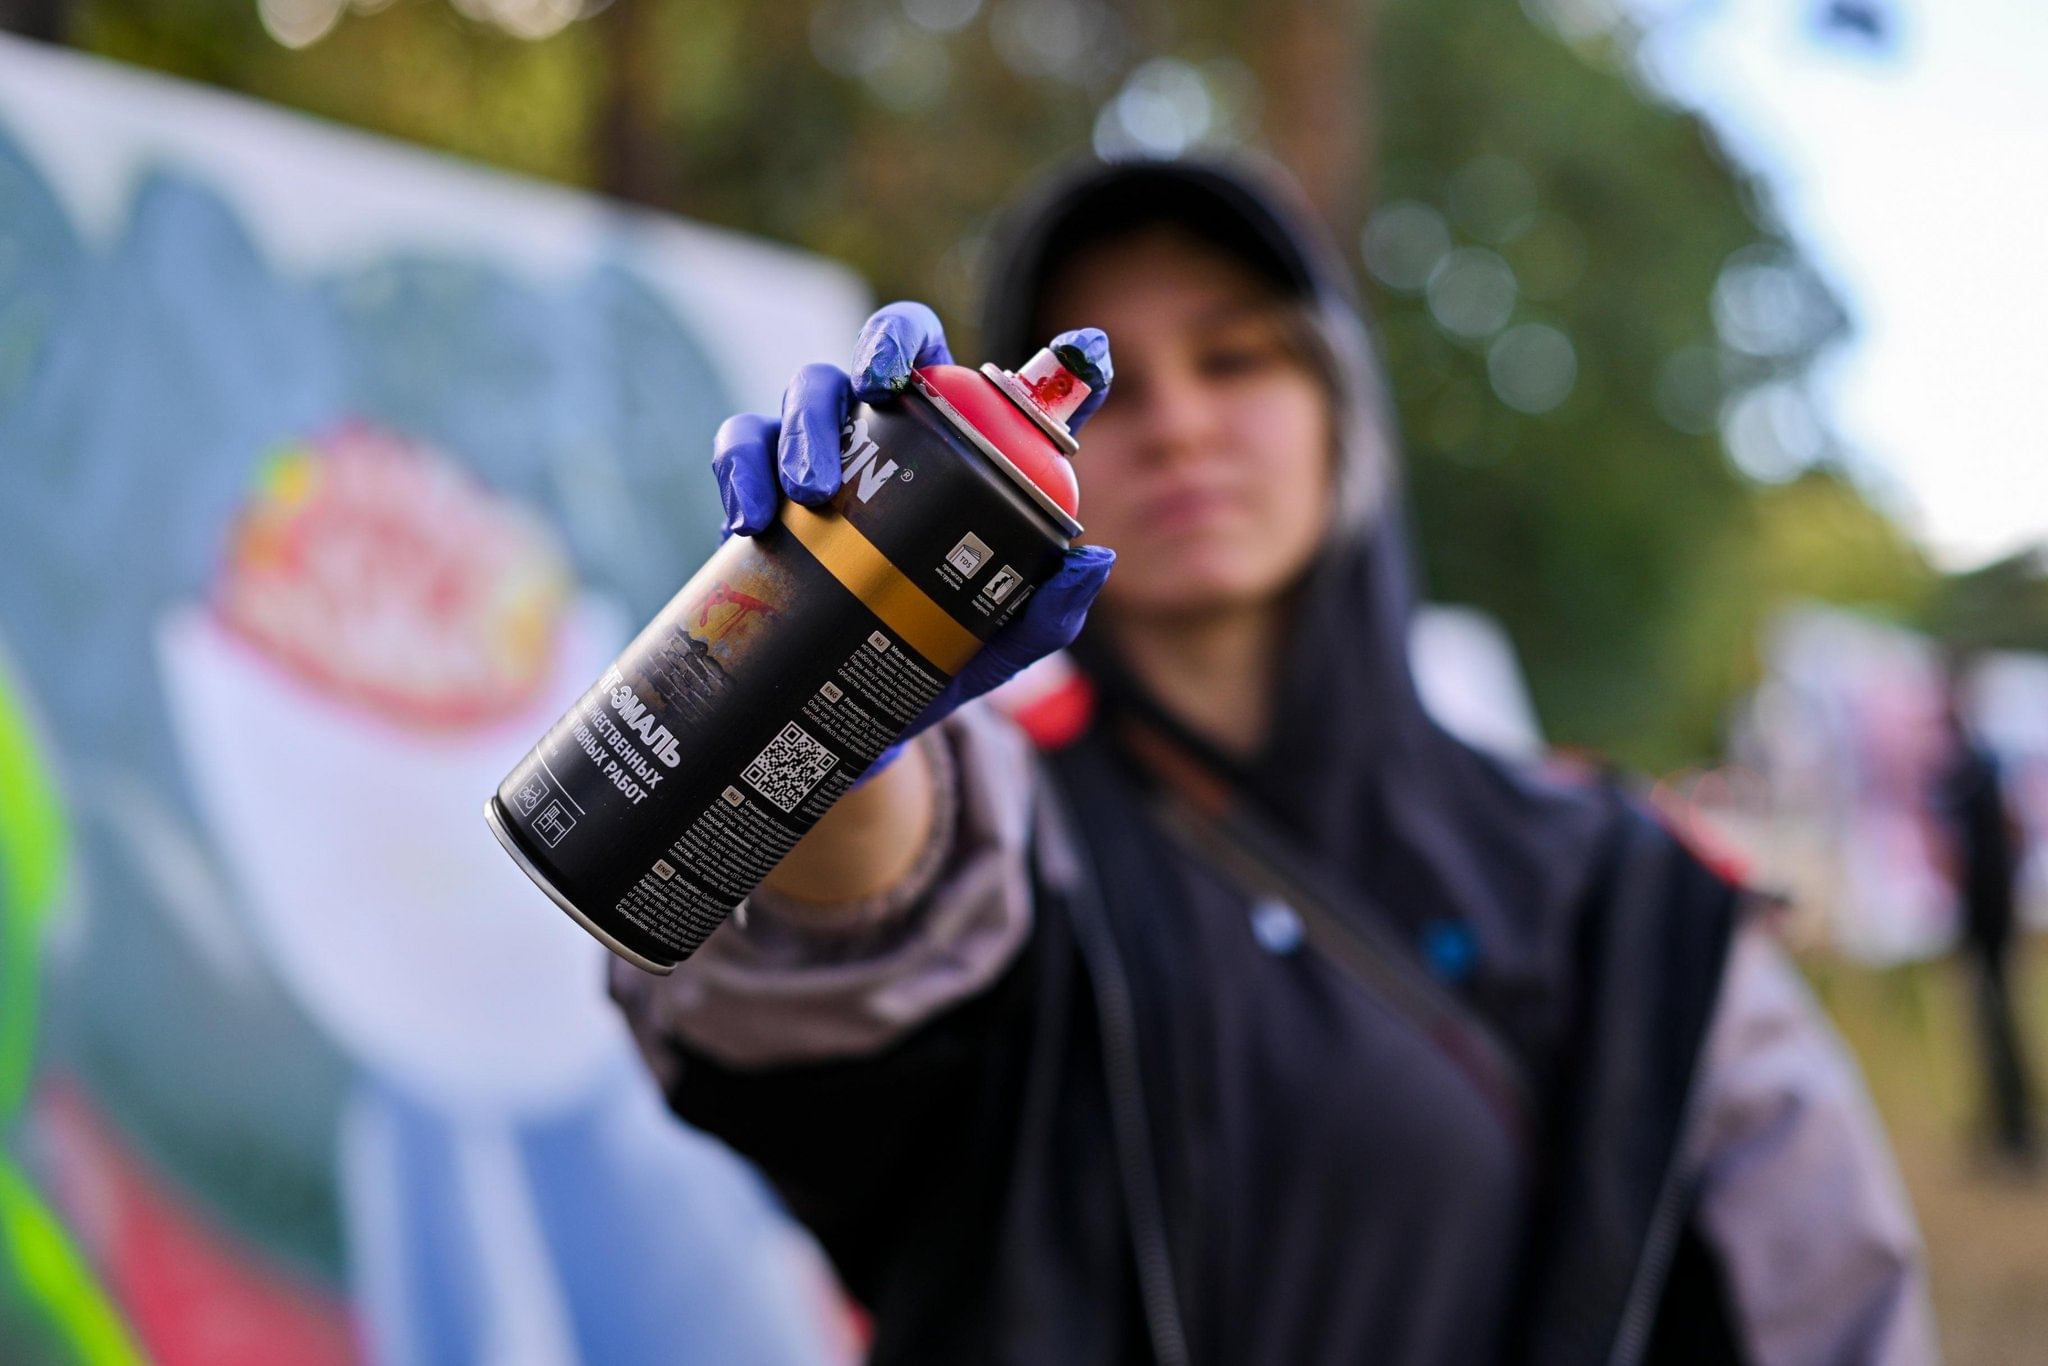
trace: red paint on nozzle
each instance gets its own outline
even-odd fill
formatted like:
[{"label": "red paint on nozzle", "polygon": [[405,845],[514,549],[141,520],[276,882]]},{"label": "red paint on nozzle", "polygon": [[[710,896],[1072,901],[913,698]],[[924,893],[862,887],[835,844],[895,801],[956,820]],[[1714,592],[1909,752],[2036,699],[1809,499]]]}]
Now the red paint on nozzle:
[{"label": "red paint on nozzle", "polygon": [[1042,349],[1016,374],[1031,397],[1048,416],[1064,426],[1093,390],[1061,362],[1051,349]]}]

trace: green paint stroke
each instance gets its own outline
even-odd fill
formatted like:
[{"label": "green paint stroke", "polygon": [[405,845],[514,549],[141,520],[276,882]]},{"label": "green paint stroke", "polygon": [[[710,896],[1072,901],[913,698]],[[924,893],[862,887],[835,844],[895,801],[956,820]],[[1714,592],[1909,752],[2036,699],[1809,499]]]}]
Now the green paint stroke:
[{"label": "green paint stroke", "polygon": [[67,838],[61,803],[38,753],[25,710],[16,702],[4,673],[0,673],[0,883],[5,889],[4,902],[11,908],[24,908],[37,921],[53,906],[62,872]]},{"label": "green paint stroke", "polygon": [[0,1158],[0,1253],[73,1349],[81,1366],[143,1366],[144,1356],[56,1218],[42,1204],[32,1187],[11,1164]]},{"label": "green paint stroke", "polygon": [[[39,944],[42,925],[57,904],[69,838],[57,789],[38,753],[27,715],[0,667],[0,1130],[14,1118],[26,1101],[37,1024]],[[146,1360],[62,1226],[14,1164],[0,1154],[0,1268],[20,1284],[82,1366],[139,1366]]]},{"label": "green paint stroke", "polygon": [[65,864],[68,838],[61,803],[46,766],[40,760],[27,715],[10,688],[4,668],[0,668],[0,1123],[15,1113],[26,1098],[36,1025],[40,927],[55,906]]}]

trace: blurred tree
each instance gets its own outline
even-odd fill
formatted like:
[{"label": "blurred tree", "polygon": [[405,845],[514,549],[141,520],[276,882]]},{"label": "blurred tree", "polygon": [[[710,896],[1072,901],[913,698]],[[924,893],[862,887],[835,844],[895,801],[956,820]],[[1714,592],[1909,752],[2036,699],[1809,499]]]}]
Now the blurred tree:
[{"label": "blurred tree", "polygon": [[[1843,592],[1906,613],[1920,602],[1926,569],[1846,478],[1770,485],[1840,455],[1805,395],[1804,373],[1847,321],[1750,180],[1698,119],[1657,101],[1634,72],[1630,30],[1563,0],[1289,0],[1257,7],[1201,0],[417,0],[74,0],[72,38],[87,47],[433,146],[800,244],[851,262],[883,295],[933,299],[966,355],[986,217],[1034,169],[1082,150],[1167,152],[1209,144],[1261,144],[1294,166],[1344,240],[1359,242],[1412,455],[1412,480],[1431,594],[1494,611],[1517,639],[1550,735],[1658,769],[1702,756],[1726,700],[1749,681],[1764,591]],[[1847,536],[1791,546],[1805,514]]]},{"label": "blurred tree", "polygon": [[[1376,211],[1362,241],[1406,433],[1431,594],[1483,606],[1506,622],[1524,656],[1539,710],[1552,737],[1659,770],[1710,752],[1719,711],[1754,678],[1753,630],[1768,604],[1757,595],[1792,577],[1817,593],[1828,575],[1782,573],[1768,536],[1782,504],[1806,495],[1759,488],[1725,452],[1719,415],[1747,413],[1740,396],[1758,390],[1770,400],[1747,424],[1751,463],[1789,474],[1830,447],[1800,388],[1807,365],[1846,328],[1844,314],[1776,222],[1757,184],[1731,162],[1699,119],[1646,97],[1629,63],[1633,34],[1620,27],[1545,32],[1545,5],[1531,1],[1539,23],[1520,23],[1484,0],[1388,0],[1381,35],[1381,176]],[[1846,521],[1885,525],[1846,480],[1824,483]],[[1820,542],[1807,554],[1862,563],[1857,545]],[[1873,585],[1847,572],[1858,595]]]},{"label": "blurred tree", "polygon": [[594,167],[592,148],[602,74],[601,37],[582,23],[544,41],[523,41],[500,28],[470,19],[442,0],[394,0],[357,6],[371,13],[351,13],[345,0],[331,0],[338,21],[298,48],[283,45],[265,22],[297,37],[314,31],[287,26],[279,15],[319,15],[329,0],[75,0],[71,34],[79,45],[108,56],[248,93],[263,99],[537,176],[588,186]]},{"label": "blurred tree", "polygon": [[1718,528],[1715,542],[1691,574],[1662,631],[1666,643],[1650,685],[1667,696],[1680,730],[1662,738],[1687,753],[1716,753],[1728,701],[1753,686],[1760,675],[1759,632],[1777,606],[1791,600],[1825,601],[1912,628],[1936,597],[1939,577],[1898,525],[1877,511],[1851,479],[1837,468],[1814,468],[1786,484],[1762,487]]},{"label": "blurred tree", "polygon": [[2048,545],[2010,555],[1968,573],[1953,576],[1942,583],[1927,614],[1928,629],[1948,642],[1968,650],[1982,649],[2048,651]]},{"label": "blurred tree", "polygon": [[0,30],[12,31],[47,42],[63,42],[68,32],[69,0],[0,0]]}]

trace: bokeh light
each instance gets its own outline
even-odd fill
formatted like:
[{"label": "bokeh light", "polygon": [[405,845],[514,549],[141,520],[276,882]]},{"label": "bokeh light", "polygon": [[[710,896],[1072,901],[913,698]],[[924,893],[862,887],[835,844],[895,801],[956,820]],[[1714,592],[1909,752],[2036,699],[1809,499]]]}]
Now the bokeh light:
[{"label": "bokeh light", "polygon": [[1556,327],[1541,323],[1525,323],[1504,332],[1489,348],[1487,358],[1488,374],[1497,398],[1510,407],[1528,414],[1546,413],[1560,405],[1569,396],[1577,377],[1577,355],[1568,335]]},{"label": "bokeh light", "polygon": [[455,8],[472,19],[493,24],[515,37],[535,41],[552,36],[585,15],[587,7],[583,0],[451,0]]},{"label": "bokeh light", "polygon": [[1518,292],[1514,271],[1500,255],[1485,248],[1465,247],[1452,251],[1439,262],[1427,281],[1426,292],[1431,315],[1446,332],[1467,339],[1483,339],[1499,331],[1512,316]]},{"label": "bokeh light", "polygon": [[304,48],[318,41],[332,30],[346,6],[343,0],[258,0],[258,16],[266,31],[279,43],[289,48]]},{"label": "bokeh light", "polygon": [[878,102],[899,113],[912,113],[928,109],[945,94],[952,72],[952,60],[942,40],[921,28],[909,27],[900,30],[883,61],[863,73],[866,86]]},{"label": "bokeh light", "polygon": [[1725,263],[1714,288],[1711,303],[1716,326],[1724,342],[1739,351],[1761,357],[1786,356],[1809,350],[1840,321],[1826,294],[1808,270],[1776,246],[1760,243],[1737,250]]},{"label": "bokeh light", "polygon": [[1722,416],[1723,439],[1732,460],[1743,473],[1761,482],[1782,483],[1800,476],[1827,452],[1827,435],[1805,392],[1789,381],[1775,381],[1750,389],[1727,403]]},{"label": "bokeh light", "polygon": [[1100,157],[1175,156],[1196,148],[1225,146],[1242,142],[1256,125],[1258,114],[1257,82],[1243,63],[1227,57],[1198,64],[1172,57],[1158,57],[1137,66],[1098,114],[1093,133],[1094,148]]},{"label": "bokeh light", "polygon": [[1568,41],[1579,43],[1590,43],[1611,33],[1624,22],[1622,0],[1523,0],[1522,8],[1530,17]]},{"label": "bokeh light", "polygon": [[1174,58],[1156,58],[1139,66],[1098,116],[1094,136],[1095,149],[1105,158],[1138,154],[1164,157],[1178,155],[1208,139],[1216,114],[1205,80],[1191,64]]},{"label": "bokeh light", "polygon": [[903,0],[903,9],[906,17],[923,29],[936,34],[950,34],[960,31],[973,21],[981,10],[981,0]]},{"label": "bokeh light", "polygon": [[1361,254],[1372,275],[1391,288],[1405,292],[1420,292],[1452,246],[1449,231],[1442,215],[1435,208],[1415,200],[1399,200],[1383,206],[1372,215],[1361,237]]},{"label": "bokeh light", "polygon": [[885,69],[895,57],[905,26],[882,0],[826,0],[813,11],[810,26],[811,49],[819,62],[829,70],[847,77],[866,78]]},{"label": "bokeh light", "polygon": [[1087,84],[1114,67],[1120,45],[1112,41],[1106,10],[1085,0],[999,0],[989,18],[989,37],[998,58],[1013,71],[1024,76],[1062,79],[1077,84]]}]

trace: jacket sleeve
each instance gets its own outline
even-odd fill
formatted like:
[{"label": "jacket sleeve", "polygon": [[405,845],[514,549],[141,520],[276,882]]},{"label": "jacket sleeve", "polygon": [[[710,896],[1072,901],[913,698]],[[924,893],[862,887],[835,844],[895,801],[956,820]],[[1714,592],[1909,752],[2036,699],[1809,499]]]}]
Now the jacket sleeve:
[{"label": "jacket sleeve", "polygon": [[1899,1175],[1855,1064],[1768,927],[1750,923],[1737,932],[1708,1040],[1702,1094],[1689,1154],[1700,1186],[1695,1225],[1720,1266],[1737,1335],[1755,1366],[1855,1363],[1859,1366],[1917,1366],[1938,1360],[1921,1243]]},{"label": "jacket sleeve", "polygon": [[667,978],[614,963],[611,986],[672,1111],[752,1160],[819,1240],[850,1291],[873,1310],[935,1294],[969,1295],[988,1280],[984,1229],[998,1217],[1011,1161],[1005,1136],[1015,1134],[1046,946],[1032,899],[1056,885],[1041,875],[1047,841],[1037,829],[1035,759],[1024,736],[1003,719],[970,705],[921,738],[953,796],[940,805],[951,813],[906,884],[867,904],[824,910],[756,895],[745,924],[729,923]]},{"label": "jacket sleeve", "polygon": [[819,1062],[876,1054],[944,1011],[987,988],[1017,955],[1031,925],[1033,891],[1030,865],[1035,782],[1032,749],[1021,731],[983,706],[970,705],[948,718],[921,740],[940,787],[939,815],[926,849],[902,884],[865,903],[821,907],[757,891],[738,916],[668,977],[650,975],[621,962],[612,963],[612,988],[649,1063],[666,1083],[675,1043],[736,1070]]}]

